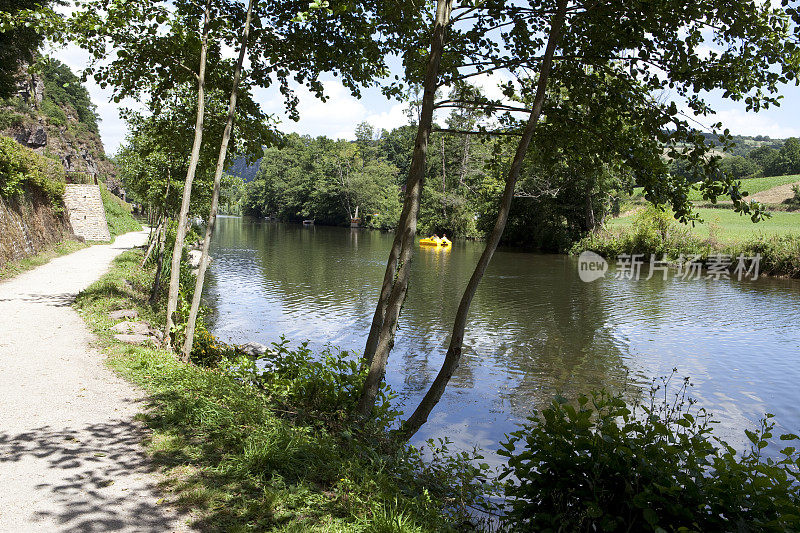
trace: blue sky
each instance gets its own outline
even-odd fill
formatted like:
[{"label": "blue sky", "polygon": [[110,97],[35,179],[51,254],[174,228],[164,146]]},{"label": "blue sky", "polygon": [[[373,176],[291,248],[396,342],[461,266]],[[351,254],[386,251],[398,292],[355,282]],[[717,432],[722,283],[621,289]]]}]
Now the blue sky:
[{"label": "blue sky", "polygon": [[[405,124],[407,120],[401,102],[387,100],[377,88],[364,90],[360,99],[354,98],[338,80],[331,76],[323,81],[329,98],[324,104],[302,88],[298,89],[300,120],[296,122],[289,120],[283,113],[283,101],[276,89],[257,89],[255,95],[266,111],[274,114],[282,121],[279,127],[282,131],[313,135],[325,135],[332,138],[352,139],[356,125],[365,120],[378,129],[384,128],[389,129]],[[756,113],[746,113],[744,104],[725,100],[715,95],[710,95],[709,100],[718,113],[715,118],[704,117],[699,121],[707,125],[719,120],[734,134],[751,135],[768,135],[774,139],[800,135],[800,88],[794,85],[782,87],[783,100],[780,108],[773,108]],[[100,134],[108,154],[113,155],[125,138],[126,126],[119,116],[121,107],[135,107],[137,103],[129,101],[118,104],[110,101],[110,91],[102,89],[90,80],[86,85],[100,116]],[[73,45],[49,51],[53,56],[65,63],[77,73],[88,65],[88,54]],[[478,81],[489,96],[500,97],[495,85],[500,81],[506,81],[502,74],[484,77]]]}]

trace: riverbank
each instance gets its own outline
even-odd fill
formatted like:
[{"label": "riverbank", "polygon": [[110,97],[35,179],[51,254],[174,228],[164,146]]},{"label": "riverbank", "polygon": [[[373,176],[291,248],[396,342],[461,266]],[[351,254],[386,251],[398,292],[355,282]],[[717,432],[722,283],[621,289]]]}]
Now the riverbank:
[{"label": "riverbank", "polygon": [[128,532],[141,531],[182,531],[186,528],[155,487],[160,480],[140,445],[146,431],[134,418],[142,408],[145,395],[105,367],[104,356],[94,345],[95,340],[78,314],[69,306],[78,293],[102,275],[113,258],[125,250],[142,243],[147,236],[143,232],[120,236],[114,244],[88,247],[0,283],[0,465],[0,528],[4,531],[95,531],[99,529]]},{"label": "riverbank", "polygon": [[741,217],[729,210],[702,210],[706,223],[696,229],[676,222],[668,213],[657,212],[652,206],[621,219],[614,219],[603,229],[588,235],[573,245],[569,253],[576,255],[584,251],[592,251],[610,260],[626,255],[642,254],[647,262],[653,253],[659,259],[665,256],[672,261],[696,255],[699,263],[708,264],[710,257],[727,256],[734,259],[742,255],[748,258],[760,256],[759,273],[765,275],[794,278],[800,278],[800,214],[780,213],[773,214],[775,219],[754,224],[746,217]]},{"label": "riverbank", "polygon": [[[423,461],[417,449],[392,443],[385,431],[392,415],[386,398],[379,424],[352,424],[347,421],[347,401],[352,402],[361,377],[351,356],[329,352],[324,364],[313,361],[309,350],[279,348],[278,368],[269,379],[258,379],[254,373],[233,372],[247,361],[204,367],[186,364],[155,346],[133,346],[114,341],[108,312],[118,309],[132,309],[155,326],[162,314],[146,305],[152,270],[139,268],[140,250],[120,255],[109,273],[81,294],[75,305],[98,336],[112,368],[147,391],[153,397],[149,409],[142,419],[151,431],[146,443],[151,457],[167,476],[165,486],[180,507],[195,512],[197,527],[214,530],[339,531],[432,531],[465,530],[472,505],[478,505],[489,487],[482,483],[484,472],[470,462],[471,454],[452,456],[438,452],[432,461]],[[238,354],[213,342],[207,347],[199,340],[200,349],[210,348],[231,359]]]}]

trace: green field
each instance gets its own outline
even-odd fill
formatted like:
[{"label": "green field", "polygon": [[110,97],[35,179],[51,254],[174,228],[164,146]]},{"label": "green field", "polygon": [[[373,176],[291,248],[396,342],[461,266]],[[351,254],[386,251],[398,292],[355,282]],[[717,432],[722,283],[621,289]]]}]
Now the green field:
[{"label": "green field", "polygon": [[[753,223],[748,216],[741,216],[730,209],[718,209],[698,208],[696,210],[703,220],[703,224],[695,224],[691,231],[701,237],[708,237],[712,231],[718,240],[730,242],[736,242],[760,235],[786,235],[791,234],[800,235],[800,213],[780,212],[773,213],[771,218],[758,223]],[[635,218],[635,213],[634,215],[612,219],[607,222],[608,228],[625,228],[631,226]]]},{"label": "green field", "polygon": [[[800,181],[800,175],[787,175],[785,176],[777,176],[756,178],[742,179],[742,189],[752,195],[778,186]],[[704,201],[700,191],[693,189],[689,195],[690,201],[696,202],[700,202]],[[643,193],[643,187],[638,187],[634,189],[633,197],[641,197]],[[719,200],[730,200],[728,195],[719,198]]]}]

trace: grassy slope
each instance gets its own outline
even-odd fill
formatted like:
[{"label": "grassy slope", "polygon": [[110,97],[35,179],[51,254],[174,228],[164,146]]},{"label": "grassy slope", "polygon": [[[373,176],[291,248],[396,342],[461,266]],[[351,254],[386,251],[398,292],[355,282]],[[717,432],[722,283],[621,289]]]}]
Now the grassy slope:
[{"label": "grassy slope", "polygon": [[[779,186],[800,181],[800,175],[789,175],[785,176],[780,176],[756,178],[742,179],[742,189],[751,195]],[[689,200],[698,202],[703,201],[701,192],[693,189],[689,195]],[[719,200],[730,200],[729,196],[719,198]]]},{"label": "grassy slope", "polygon": [[[787,175],[785,176],[779,176],[742,179],[742,189],[751,195],[779,186],[800,181],[800,175]],[[696,190],[692,189],[689,194],[690,201],[697,202],[702,202],[704,201],[700,192]],[[638,187],[634,189],[634,197],[640,197],[643,192],[643,187]],[[718,199],[720,201],[730,200],[729,196],[723,196]]]},{"label": "grassy slope", "polygon": [[17,261],[8,262],[0,267],[0,281],[9,279],[23,272],[47,263],[53,258],[69,254],[73,252],[88,246],[83,242],[67,240],[50,246],[35,255],[27,257]]},{"label": "grassy slope", "polygon": [[142,417],[152,431],[147,445],[152,456],[166,474],[165,488],[174,495],[178,505],[193,513],[201,530],[217,531],[344,532],[395,532],[454,531],[443,526],[441,513],[417,483],[398,478],[378,450],[379,443],[366,448],[346,432],[338,436],[319,427],[296,423],[291,417],[274,410],[267,395],[216,370],[185,364],[161,349],[120,344],[112,339],[108,310],[133,307],[153,323],[159,322],[145,299],[152,273],[139,267],[141,250],[123,253],[104,277],[78,296],[76,306],[98,336],[112,367],[153,395],[149,411]]},{"label": "grassy slope", "polygon": [[133,231],[141,231],[142,225],[133,218],[129,204],[108,191],[105,186],[101,185],[101,194],[105,210],[108,226],[112,241],[119,235]]},{"label": "grassy slope", "polygon": [[[761,235],[800,235],[800,213],[775,212],[770,219],[755,224],[746,216],[741,216],[733,211],[724,209],[709,209],[699,208],[695,209],[703,219],[703,223],[697,225],[690,230],[699,237],[708,237],[712,231],[717,239],[727,242],[737,242]],[[607,224],[609,228],[629,228],[633,223],[635,215],[627,216],[609,220]]]}]

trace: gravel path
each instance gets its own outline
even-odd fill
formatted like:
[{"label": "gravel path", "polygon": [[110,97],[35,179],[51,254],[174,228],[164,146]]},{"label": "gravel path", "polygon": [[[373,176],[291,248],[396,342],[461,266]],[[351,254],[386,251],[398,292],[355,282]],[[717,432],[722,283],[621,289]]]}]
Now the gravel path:
[{"label": "gravel path", "polygon": [[187,531],[185,523],[162,499],[155,487],[160,478],[148,462],[140,443],[145,431],[133,418],[143,408],[144,394],[117,376],[103,364],[104,355],[92,346],[93,337],[80,317],[70,306],[77,293],[99,278],[118,254],[145,241],[145,231],[119,236],[113,245],[96,245],[58,259],[0,284],[0,532],[64,531]]}]

